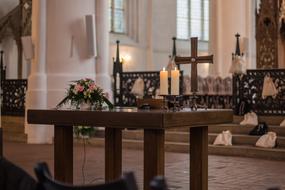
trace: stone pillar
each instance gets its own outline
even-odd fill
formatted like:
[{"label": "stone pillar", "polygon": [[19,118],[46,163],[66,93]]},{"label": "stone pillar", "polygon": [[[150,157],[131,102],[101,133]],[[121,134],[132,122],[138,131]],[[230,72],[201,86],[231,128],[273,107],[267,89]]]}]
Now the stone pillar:
[{"label": "stone pillar", "polygon": [[95,0],[47,0],[47,41],[48,39],[47,48],[47,74],[48,84],[47,82],[48,96],[47,103],[49,108],[53,108],[63,99],[66,94],[66,89],[72,81],[78,80],[84,78],[88,78],[95,79],[95,59],[90,57],[88,53],[88,49],[85,18],[86,15],[95,14]]},{"label": "stone pillar", "polygon": [[245,23],[246,27],[245,33],[246,32],[241,45],[244,47],[243,52],[244,50],[246,61],[246,68],[249,69],[256,69],[256,39],[255,35],[256,31],[256,27],[255,22],[256,22],[255,17],[255,1],[246,1],[246,19]]},{"label": "stone pillar", "polygon": [[147,44],[146,55],[147,57],[146,62],[147,60],[146,66],[146,70],[150,71],[154,69],[153,62],[153,4],[152,0],[148,0],[147,3],[147,10],[148,14],[147,19],[147,37],[146,35]]},{"label": "stone pillar", "polygon": [[[46,64],[46,0],[34,0],[32,7],[32,39],[34,46],[34,53],[35,57],[32,61],[31,69],[31,73],[28,79],[28,88],[26,94],[26,109],[45,109],[47,106],[47,91]],[[46,126],[26,124],[25,125],[25,131],[28,135],[28,143],[52,143],[52,138],[48,131],[48,127]]]},{"label": "stone pillar", "polygon": [[111,80],[111,73],[109,73],[109,65],[111,64],[109,60],[110,55],[109,52],[109,15],[108,10],[109,6],[108,5],[109,1],[105,0],[96,0],[96,22],[97,44],[97,48],[96,69],[96,83],[107,92],[112,95]]},{"label": "stone pillar", "polygon": [[[247,68],[251,68],[254,61],[254,45],[248,45],[254,43],[253,34],[253,30],[254,24],[252,15],[253,13],[252,1],[242,0],[237,1],[235,0],[217,0],[215,1],[211,1],[212,11],[210,16],[210,20],[211,26],[210,25],[211,33],[210,40],[211,42],[210,47],[211,51],[214,55],[214,64],[210,66],[210,73],[213,75],[217,75],[225,77],[230,75],[229,70],[231,63],[231,58],[232,54],[235,50],[236,39],[235,38],[235,34],[238,33],[241,35],[240,46],[241,44],[241,51],[245,52],[246,58],[246,63]],[[251,10],[251,14],[249,13]]]},{"label": "stone pillar", "polygon": [[[85,20],[85,15],[95,14],[95,0],[35,0],[33,1],[32,34],[33,43],[35,44],[35,57],[32,63],[31,75],[29,76],[27,98],[27,109],[35,108],[33,109],[53,108],[63,99],[66,93],[66,89],[72,81],[84,78],[90,78],[95,79],[95,59],[89,57],[87,49],[87,40]],[[28,143],[51,143],[53,134],[53,126],[40,127],[32,125],[27,125]]]}]

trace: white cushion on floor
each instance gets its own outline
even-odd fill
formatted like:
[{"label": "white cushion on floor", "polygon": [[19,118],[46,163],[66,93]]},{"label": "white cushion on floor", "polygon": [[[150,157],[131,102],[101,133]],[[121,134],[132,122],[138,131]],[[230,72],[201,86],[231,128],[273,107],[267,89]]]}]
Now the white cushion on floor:
[{"label": "white cushion on floor", "polygon": [[240,125],[251,125],[255,126],[258,125],[258,119],[257,115],[253,112],[250,112],[244,115],[244,120],[240,122]]},{"label": "white cushion on floor", "polygon": [[285,127],[285,118],[280,124],[280,126]]},{"label": "white cushion on floor", "polygon": [[275,147],[276,143],[277,136],[275,132],[269,132],[266,134],[261,136],[256,143],[256,146],[259,147],[267,148],[271,148]]},{"label": "white cushion on floor", "polygon": [[230,131],[228,130],[226,131],[221,132],[223,133],[218,134],[218,135],[215,140],[213,144],[216,145],[220,145],[231,146],[232,144],[232,135]]}]

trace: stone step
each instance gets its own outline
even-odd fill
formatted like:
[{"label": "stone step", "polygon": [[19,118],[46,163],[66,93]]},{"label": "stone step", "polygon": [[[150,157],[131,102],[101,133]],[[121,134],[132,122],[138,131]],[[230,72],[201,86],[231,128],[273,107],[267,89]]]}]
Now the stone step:
[{"label": "stone step", "polygon": [[26,143],[27,141],[27,135],[23,133],[14,132],[10,132],[4,131],[3,134],[3,140],[6,141],[19,142]]},{"label": "stone step", "polygon": [[[280,125],[280,124],[285,118],[284,116],[258,116],[258,121],[261,122],[265,122],[269,125],[281,126]],[[233,123],[240,123],[244,118],[244,116],[240,116],[234,115],[233,119]]]},{"label": "stone step", "polygon": [[[264,159],[276,160],[280,160],[284,161],[285,159],[285,148],[272,148],[274,149],[266,148],[261,148],[253,146],[247,145],[243,145],[223,146],[219,146],[209,145],[209,149],[208,150],[209,154],[216,155],[231,156],[248,157]],[[165,145],[165,151],[170,152],[185,153],[189,153],[189,145],[188,143],[166,142]],[[140,140],[129,140],[123,139],[123,148],[136,149],[143,149],[143,142]],[[94,146],[100,146],[100,147],[104,146],[104,139],[102,138],[93,138],[91,139],[90,140],[90,144]],[[78,141],[81,142],[83,141]]]},{"label": "stone step", "polygon": [[254,158],[259,158],[273,160],[278,160],[285,161],[285,148],[272,148],[274,149],[267,148],[263,148],[252,146],[237,145],[229,147],[227,146],[219,146],[209,145],[209,153],[214,155],[233,156],[249,157]]},{"label": "stone step", "polygon": [[5,131],[9,132],[24,133],[24,117],[18,116],[1,116],[1,128],[2,126],[4,133]]},{"label": "stone step", "polygon": [[[256,126],[243,126],[238,124],[234,124],[232,123],[230,124],[225,124],[213,125],[209,126],[209,133],[219,133],[225,130],[229,130],[234,134],[249,134],[249,132]],[[285,136],[285,127],[282,127],[274,125],[269,125],[268,127],[270,132],[271,131],[276,132],[278,136]]]},{"label": "stone step", "polygon": [[[209,126],[208,131],[210,133],[220,133],[225,130],[229,130],[234,134],[249,134],[249,132],[256,126],[244,126],[234,123],[226,123],[228,124],[211,125]],[[278,136],[285,136],[285,127],[282,127],[274,125],[269,125],[268,127],[270,132],[271,131],[276,132]],[[169,129],[169,131],[182,132],[188,132],[189,130],[189,128],[175,128],[173,129]]]},{"label": "stone step", "polygon": [[1,116],[1,125],[3,129],[3,140],[6,141],[21,142],[26,143],[27,141],[27,135],[23,132],[25,131],[24,126],[24,117],[20,116]]},{"label": "stone step", "polygon": [[[167,131],[165,135],[165,141],[167,142],[188,143],[189,141],[189,133],[187,132],[183,132]],[[239,134],[233,134],[232,140],[232,144],[235,145],[255,145],[255,144],[260,137],[261,136],[254,136]],[[123,139],[130,140],[142,140],[143,138],[143,131],[141,130],[124,130],[122,134],[123,138]],[[278,136],[277,141],[277,147],[281,147],[285,148],[285,137],[283,136]],[[214,141],[218,134],[219,133],[209,133],[208,138],[208,143],[212,145]],[[104,131],[100,131],[100,135],[98,132],[96,135],[98,137],[104,137]]]},{"label": "stone step", "polygon": [[[237,134],[232,136],[232,144],[235,145],[250,145],[254,146],[259,138],[261,137],[259,136],[255,136],[245,135]],[[279,137],[277,137],[276,144],[277,147],[280,148],[285,148],[285,137],[281,136]],[[209,141],[208,139],[209,144],[213,144],[215,139],[216,138],[218,134],[210,133],[209,136]]]}]

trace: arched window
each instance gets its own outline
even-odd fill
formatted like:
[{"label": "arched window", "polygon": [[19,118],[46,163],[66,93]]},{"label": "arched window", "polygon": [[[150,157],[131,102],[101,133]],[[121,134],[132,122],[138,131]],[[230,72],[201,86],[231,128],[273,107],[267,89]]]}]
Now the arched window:
[{"label": "arched window", "polygon": [[110,27],[110,32],[117,33],[126,33],[126,0],[109,0],[109,9]]},{"label": "arched window", "polygon": [[197,37],[201,41],[209,41],[209,0],[177,0],[177,38],[180,39],[189,39],[189,37]]}]

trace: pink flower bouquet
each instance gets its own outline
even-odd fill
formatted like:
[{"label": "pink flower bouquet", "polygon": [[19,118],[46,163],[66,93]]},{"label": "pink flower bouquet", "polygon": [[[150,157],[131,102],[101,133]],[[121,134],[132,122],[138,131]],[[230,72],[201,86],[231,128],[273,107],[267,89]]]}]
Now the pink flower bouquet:
[{"label": "pink flower bouquet", "polygon": [[86,103],[96,107],[96,109],[101,108],[105,103],[109,108],[113,108],[113,104],[108,100],[108,94],[103,92],[103,89],[96,85],[94,81],[91,79],[87,78],[79,80],[75,81],[74,81],[70,84],[68,89],[67,90],[67,94],[65,98],[56,106],[59,107],[69,102],[71,103],[69,104],[79,107],[81,104]]}]

